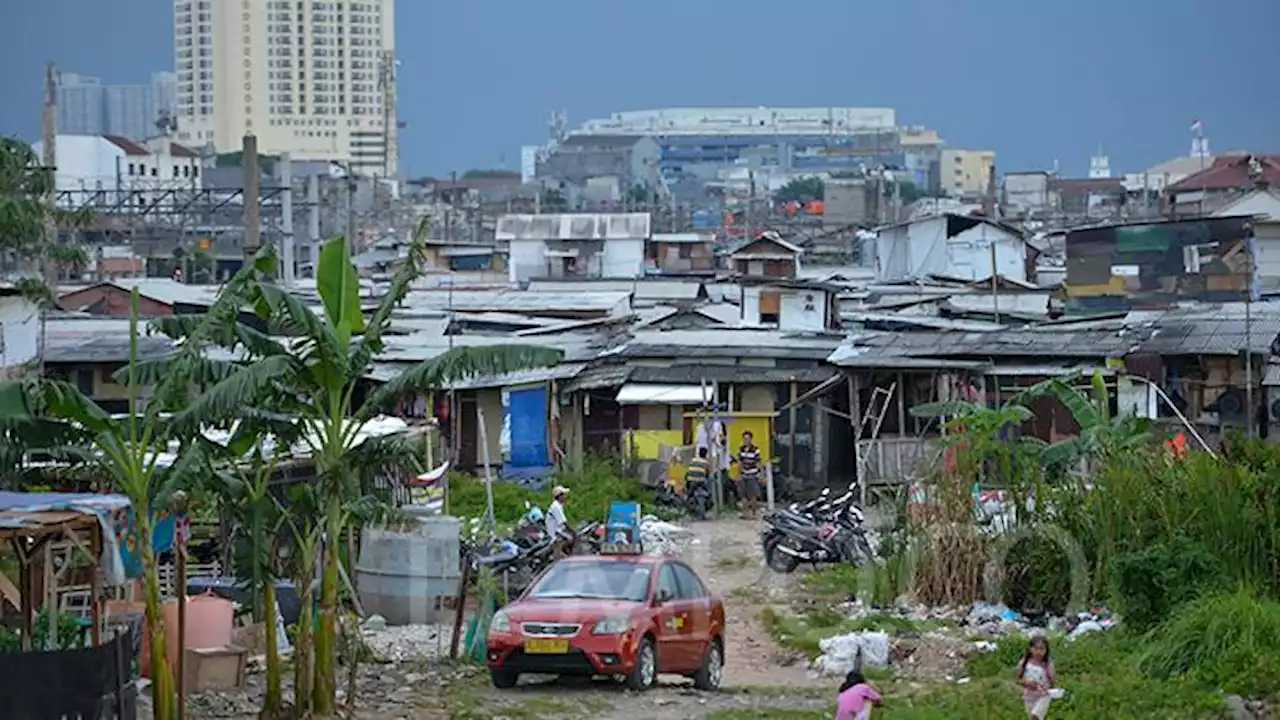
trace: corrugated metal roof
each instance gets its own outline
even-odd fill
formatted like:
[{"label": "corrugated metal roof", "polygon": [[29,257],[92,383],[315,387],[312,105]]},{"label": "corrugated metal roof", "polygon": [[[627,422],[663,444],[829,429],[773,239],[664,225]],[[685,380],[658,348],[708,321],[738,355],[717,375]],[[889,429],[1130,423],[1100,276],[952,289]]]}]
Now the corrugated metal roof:
[{"label": "corrugated metal roof", "polygon": [[602,365],[586,369],[562,385],[562,391],[568,393],[587,390],[592,390],[617,387],[627,382],[634,369],[624,365]]},{"label": "corrugated metal roof", "polygon": [[588,293],[631,293],[636,300],[682,301],[691,301],[697,299],[702,291],[702,283],[698,281],[665,279],[607,280],[593,280],[573,281],[542,279],[530,280],[528,288],[529,292]]},{"label": "corrugated metal roof", "polygon": [[461,312],[479,312],[488,311],[514,313],[607,311],[627,301],[631,293],[623,292],[538,292],[515,290],[446,290],[414,290],[406,298],[404,306],[410,309],[450,309]]},{"label": "corrugated metal roof", "polygon": [[672,357],[758,357],[816,359],[823,359],[841,343],[843,336],[827,335],[801,335],[773,330],[722,328],[704,328],[699,330],[635,331],[631,340],[602,353],[602,356],[663,358]]},{"label": "corrugated metal roof", "polygon": [[825,382],[837,373],[833,368],[820,366],[804,368],[772,368],[737,365],[692,365],[674,364],[667,367],[654,367],[638,366],[633,368],[627,382],[666,384],[698,384],[702,382],[739,383],[783,383],[795,381],[804,383]]},{"label": "corrugated metal roof", "polygon": [[[130,358],[130,340],[126,321],[124,331],[105,325],[95,330],[62,330],[47,328],[45,333],[44,360],[50,363],[127,363]],[[153,360],[169,356],[176,352],[176,346],[169,338],[162,336],[149,336],[140,334],[138,338],[138,360]]]},{"label": "corrugated metal roof", "polygon": [[553,367],[532,369],[498,375],[477,377],[458,382],[450,386],[452,390],[468,390],[506,387],[543,382],[551,380],[568,380],[580,373],[586,366],[581,363],[563,363]]}]

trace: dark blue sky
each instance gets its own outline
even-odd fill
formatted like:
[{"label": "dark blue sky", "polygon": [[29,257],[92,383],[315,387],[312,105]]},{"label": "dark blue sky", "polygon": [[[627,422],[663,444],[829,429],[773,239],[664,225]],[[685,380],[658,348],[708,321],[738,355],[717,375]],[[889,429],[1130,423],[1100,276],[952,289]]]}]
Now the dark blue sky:
[{"label": "dark blue sky", "polygon": [[[1047,168],[1057,159],[1066,173],[1082,176],[1099,144],[1110,155],[1113,171],[1134,171],[1188,151],[1191,121],[1202,118],[1213,149],[1280,150],[1280,47],[1273,38],[1280,23],[1280,0],[894,0],[809,0],[792,4],[759,0],[398,0],[401,118],[409,124],[402,145],[402,166],[413,175],[519,164],[519,145],[544,141],[549,112],[564,109],[571,123],[621,110],[683,105],[888,106],[897,108],[900,123],[934,126],[951,146],[996,149],[1000,171]],[[0,48],[0,132],[34,139],[38,133],[43,62],[51,60],[67,71],[99,75],[108,83],[144,82],[152,70],[172,69],[172,0],[3,0],[7,40]]]}]

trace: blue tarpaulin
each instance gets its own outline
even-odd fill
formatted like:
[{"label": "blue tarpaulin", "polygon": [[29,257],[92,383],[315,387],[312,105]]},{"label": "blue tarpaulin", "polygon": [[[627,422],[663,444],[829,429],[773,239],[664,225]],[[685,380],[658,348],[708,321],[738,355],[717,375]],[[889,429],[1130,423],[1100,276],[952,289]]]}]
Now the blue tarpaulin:
[{"label": "blue tarpaulin", "polygon": [[546,386],[540,386],[509,390],[507,408],[510,437],[509,455],[503,469],[504,477],[511,479],[539,478],[552,471],[548,445],[548,402]]}]

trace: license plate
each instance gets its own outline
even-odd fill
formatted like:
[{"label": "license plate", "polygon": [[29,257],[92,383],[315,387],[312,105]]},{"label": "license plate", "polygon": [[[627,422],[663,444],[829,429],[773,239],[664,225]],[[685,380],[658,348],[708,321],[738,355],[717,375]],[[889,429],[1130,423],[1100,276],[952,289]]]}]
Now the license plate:
[{"label": "license plate", "polygon": [[564,654],[568,653],[569,645],[568,640],[550,639],[526,639],[524,646],[524,651],[529,654]]}]

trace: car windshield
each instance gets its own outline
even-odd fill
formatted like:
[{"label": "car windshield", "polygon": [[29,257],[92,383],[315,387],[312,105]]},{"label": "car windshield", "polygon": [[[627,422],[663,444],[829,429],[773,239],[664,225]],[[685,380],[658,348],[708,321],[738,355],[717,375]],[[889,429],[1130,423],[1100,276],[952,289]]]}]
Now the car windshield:
[{"label": "car windshield", "polygon": [[528,597],[541,599],[568,598],[623,600],[641,602],[648,598],[650,567],[633,562],[609,561],[581,562],[583,561],[561,563],[554,566],[529,590]]}]

